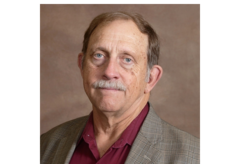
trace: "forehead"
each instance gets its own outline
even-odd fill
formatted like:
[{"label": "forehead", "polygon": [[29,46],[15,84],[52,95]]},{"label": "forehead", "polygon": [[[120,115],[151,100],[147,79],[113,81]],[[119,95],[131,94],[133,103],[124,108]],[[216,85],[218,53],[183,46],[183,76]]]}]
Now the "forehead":
[{"label": "forehead", "polygon": [[137,26],[133,21],[129,20],[116,20],[114,21],[99,25],[93,32],[90,38],[88,46],[88,49],[97,47],[98,46],[108,46],[105,48],[111,48],[115,47],[115,48],[127,50],[137,52],[147,53],[148,41],[148,36],[140,31]]}]

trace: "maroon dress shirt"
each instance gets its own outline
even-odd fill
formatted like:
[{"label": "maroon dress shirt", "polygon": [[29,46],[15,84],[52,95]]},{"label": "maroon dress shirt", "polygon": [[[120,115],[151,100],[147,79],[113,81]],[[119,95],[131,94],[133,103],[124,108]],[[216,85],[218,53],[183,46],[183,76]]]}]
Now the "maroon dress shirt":
[{"label": "maroon dress shirt", "polygon": [[108,149],[104,155],[100,158],[96,142],[94,132],[93,119],[93,115],[91,112],[89,119],[81,136],[77,143],[77,145],[69,164],[122,164],[124,163],[126,159],[137,134],[149,110],[149,106],[148,103],[147,103],[141,112],[130,124],[124,131],[119,139]]}]

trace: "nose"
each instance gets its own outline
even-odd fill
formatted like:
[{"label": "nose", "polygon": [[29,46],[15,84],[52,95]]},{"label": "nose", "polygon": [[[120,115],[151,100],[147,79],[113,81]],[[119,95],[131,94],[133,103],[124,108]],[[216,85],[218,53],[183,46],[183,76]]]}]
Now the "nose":
[{"label": "nose", "polygon": [[109,59],[109,61],[105,64],[103,74],[103,79],[106,80],[110,80],[115,79],[115,80],[119,78],[119,74],[118,65],[117,61],[113,60],[114,59]]}]

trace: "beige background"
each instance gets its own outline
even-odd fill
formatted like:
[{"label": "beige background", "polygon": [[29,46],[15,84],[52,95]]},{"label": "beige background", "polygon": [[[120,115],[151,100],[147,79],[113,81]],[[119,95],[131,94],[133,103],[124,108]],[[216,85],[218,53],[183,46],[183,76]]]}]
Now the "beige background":
[{"label": "beige background", "polygon": [[100,13],[112,11],[120,11],[137,12],[143,15],[145,19],[149,22],[158,34],[161,40],[161,54],[159,64],[163,67],[164,71],[162,78],[151,93],[150,101],[158,115],[163,119],[173,125],[198,137],[200,134],[200,77],[200,5],[40,5],[40,33],[41,49],[40,53],[41,67],[41,134],[55,126],[69,120],[89,114],[91,110],[91,105],[84,91],[80,74],[77,64],[77,55],[81,50],[84,33],[92,19]]}]

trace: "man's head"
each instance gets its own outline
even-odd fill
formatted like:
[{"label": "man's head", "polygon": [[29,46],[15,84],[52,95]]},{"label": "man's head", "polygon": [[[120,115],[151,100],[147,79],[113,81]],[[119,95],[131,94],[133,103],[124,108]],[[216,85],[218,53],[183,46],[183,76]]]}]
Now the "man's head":
[{"label": "man's head", "polygon": [[[97,16],[91,23],[85,34],[83,44],[82,53],[79,54],[78,61],[82,76],[85,90],[94,107],[98,108],[106,112],[115,111],[123,112],[133,105],[140,105],[144,100],[144,103],[148,101],[149,93],[160,78],[162,73],[161,67],[157,65],[156,66],[159,54],[159,47],[157,35],[147,22],[139,15],[135,15],[119,12],[107,13]],[[147,81],[145,80],[148,75]]]}]

